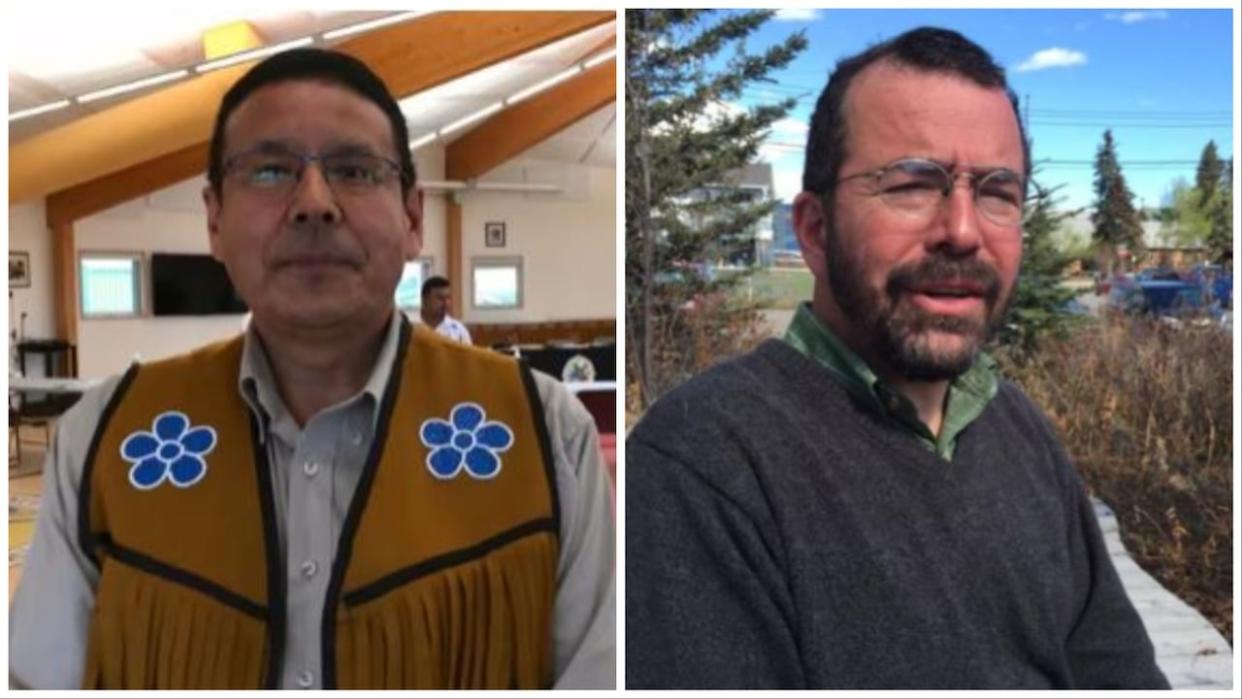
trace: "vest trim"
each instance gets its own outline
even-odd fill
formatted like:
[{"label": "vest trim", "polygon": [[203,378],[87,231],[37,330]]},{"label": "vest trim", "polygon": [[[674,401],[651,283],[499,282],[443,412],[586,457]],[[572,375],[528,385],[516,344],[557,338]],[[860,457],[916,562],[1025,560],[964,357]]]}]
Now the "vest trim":
[{"label": "vest trim", "polygon": [[258,423],[254,414],[250,412],[248,421],[259,495],[267,566],[269,615],[267,626],[269,649],[266,672],[266,686],[270,689],[279,689],[285,642],[287,606],[284,567],[276,520],[271,470],[267,456],[267,445],[260,440]]},{"label": "vest trim", "polygon": [[78,511],[79,545],[86,557],[99,568],[101,564],[93,549],[97,543],[95,535],[91,532],[90,519],[91,485],[93,468],[98,450],[105,431],[112,417],[137,374],[139,364],[135,362],[131,364],[121,379],[101,414],[87,452],[79,489]]},{"label": "vest trim", "polygon": [[519,372],[525,388],[541,450],[548,487],[554,532],[559,541],[561,520],[560,513],[559,492],[557,486],[551,443],[545,415],[531,368],[525,360],[519,360]]},{"label": "vest trim", "polygon": [[345,594],[342,602],[349,607],[356,607],[379,597],[409,582],[479,558],[523,538],[546,531],[558,534],[556,522],[551,518],[540,518],[525,522],[479,543],[434,557],[390,574]]},{"label": "vest trim", "polygon": [[137,551],[118,544],[107,537],[99,537],[95,544],[116,561],[144,572],[202,593],[226,605],[261,621],[265,621],[269,619],[267,610],[262,606],[211,581],[179,567],[171,566]]},{"label": "vest trim", "polygon": [[396,313],[400,323],[398,344],[392,363],[390,376],[380,403],[375,435],[341,531],[324,605],[321,632],[321,670],[324,689],[336,689],[336,670],[335,654],[337,613],[345,576],[352,553],[353,542],[378,469],[381,455],[388,436],[392,415],[403,376],[404,360],[410,344],[411,326],[403,313]]}]

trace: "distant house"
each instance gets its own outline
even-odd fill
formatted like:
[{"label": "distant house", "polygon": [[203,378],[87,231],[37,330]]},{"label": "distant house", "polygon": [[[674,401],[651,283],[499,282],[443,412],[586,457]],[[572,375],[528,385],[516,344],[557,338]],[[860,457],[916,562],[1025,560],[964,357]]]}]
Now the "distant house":
[{"label": "distant house", "polygon": [[[1135,259],[1133,251],[1121,250],[1120,255],[1126,262],[1126,269],[1140,269],[1152,267],[1166,267],[1184,269],[1209,260],[1208,250],[1201,244],[1184,244],[1179,241],[1180,236],[1174,223],[1172,227],[1152,218],[1141,222],[1144,248]],[[1072,246],[1074,242],[1091,241],[1094,230],[1090,211],[1084,211],[1063,222],[1055,237],[1061,250]],[[1149,212],[1149,216],[1155,216],[1154,212]]]},{"label": "distant house", "polygon": [[[703,188],[691,194],[690,200],[700,201],[726,193],[741,191],[749,194],[750,200],[757,203],[771,201],[774,197],[774,181],[772,167],[769,163],[752,163],[725,176],[722,182]],[[770,262],[770,253],[773,243],[774,232],[773,215],[768,215],[756,223],[750,230],[737,232],[732,236],[744,239],[743,251],[733,259],[722,261],[731,264],[757,264],[767,266]]]},{"label": "distant house", "polygon": [[1166,226],[1159,221],[1149,220],[1142,223],[1144,244],[1146,248],[1139,262],[1138,268],[1155,267],[1166,267],[1176,269],[1184,269],[1210,261],[1210,253],[1201,242],[1188,245],[1177,241],[1180,237],[1176,225]]}]

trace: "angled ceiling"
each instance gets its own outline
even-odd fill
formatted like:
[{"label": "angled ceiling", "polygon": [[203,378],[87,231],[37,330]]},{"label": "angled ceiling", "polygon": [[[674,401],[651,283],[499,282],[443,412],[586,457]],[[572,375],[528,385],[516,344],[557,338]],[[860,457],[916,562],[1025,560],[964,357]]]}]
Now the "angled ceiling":
[{"label": "angled ceiling", "polygon": [[[317,41],[317,45],[335,45],[368,61],[386,64],[385,78],[399,95],[404,86],[420,90],[400,102],[414,140],[559,73],[598,52],[615,36],[615,19],[595,12],[591,19],[558,25],[568,27],[550,41],[506,55],[498,64],[485,57],[478,66],[427,66],[429,54],[415,46],[380,42],[367,36],[386,31],[398,35],[391,26],[331,42]],[[203,11],[176,19],[160,17],[141,21],[142,36],[135,36],[139,22],[130,31],[84,46],[82,53],[59,57],[33,44],[14,42],[9,50],[10,112],[190,66],[203,60],[202,31],[239,18],[230,13]],[[9,123],[11,180],[10,201],[22,170],[13,166],[31,148],[83,123],[103,119],[107,113],[177,94],[193,95],[186,84],[218,80],[227,85],[246,69],[245,65],[150,88]],[[547,160],[615,167],[615,99],[529,149],[525,155]],[[243,17],[269,45],[392,14],[371,12],[280,12]],[[141,171],[152,161],[163,157],[177,164],[174,171],[198,160],[201,144],[171,137],[166,145],[150,144],[140,158],[111,167],[110,174],[127,168],[139,176],[137,186],[158,185],[163,179]],[[45,37],[64,32],[64,20],[11,11],[12,35]],[[403,22],[406,33],[417,22],[453,27],[444,16],[463,13],[434,13]],[[41,187],[44,195],[92,184],[89,178]],[[502,15],[511,23],[540,20],[517,13],[479,13],[478,19]],[[441,136],[440,143],[447,145],[468,134],[477,123]],[[405,79],[411,70],[415,73],[439,72],[440,78]],[[404,50],[396,60],[389,52],[396,46]],[[403,70],[401,61],[407,54],[410,68]],[[497,23],[494,32],[511,28]],[[379,52],[370,61],[366,51]],[[111,15],[110,29],[118,24]],[[201,123],[188,128],[201,131]],[[94,173],[96,179],[110,173]]]},{"label": "angled ceiling", "polygon": [[[75,22],[65,22],[64,7],[41,8],[36,4],[17,5],[8,11],[8,89],[10,113],[184,68],[203,61],[203,34],[211,28],[238,20],[248,21],[269,45],[335,29],[390,14],[384,12],[270,11],[252,13],[242,18],[236,8],[212,8],[210,4],[183,6],[174,11],[153,12],[131,21],[118,21],[117,10],[106,5],[79,7],[73,11]],[[70,107],[9,123],[9,143],[17,143],[29,137],[161,88],[153,87],[137,92]]]}]

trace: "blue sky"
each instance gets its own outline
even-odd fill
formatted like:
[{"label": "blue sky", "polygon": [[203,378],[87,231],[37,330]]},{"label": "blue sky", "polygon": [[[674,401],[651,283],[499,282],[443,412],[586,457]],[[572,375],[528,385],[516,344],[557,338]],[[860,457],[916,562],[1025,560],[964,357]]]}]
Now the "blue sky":
[{"label": "blue sky", "polygon": [[[777,77],[778,85],[756,85],[743,93],[742,106],[789,95],[799,98],[794,111],[773,132],[762,154],[775,168],[778,198],[789,200],[799,189],[806,129],[815,101],[837,60],[911,28],[930,24],[957,30],[983,46],[1006,69],[1011,84],[1028,110],[1034,158],[1073,162],[1044,168],[1036,177],[1046,185],[1063,184],[1064,207],[1088,206],[1093,201],[1091,164],[1106,128],[1112,128],[1125,175],[1138,205],[1159,206],[1178,177],[1193,182],[1195,166],[1206,142],[1214,140],[1223,159],[1233,156],[1233,18],[1231,10],[942,10],[784,10],[752,36],[746,48],[755,52],[802,28],[806,30],[810,46]],[[1189,161],[1181,164],[1144,164],[1140,161]]]}]

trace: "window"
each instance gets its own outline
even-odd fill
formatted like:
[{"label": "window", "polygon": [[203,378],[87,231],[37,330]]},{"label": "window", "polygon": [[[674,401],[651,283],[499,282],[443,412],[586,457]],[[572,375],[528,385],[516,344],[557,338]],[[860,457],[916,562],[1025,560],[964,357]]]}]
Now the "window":
[{"label": "window", "polygon": [[478,257],[472,259],[472,279],[473,307],[479,309],[513,309],[522,307],[522,258],[488,258]]},{"label": "window", "polygon": [[433,264],[433,258],[419,258],[405,263],[401,279],[394,294],[397,307],[404,310],[418,310],[421,306],[421,288],[424,281],[431,276],[431,271]]},{"label": "window", "polygon": [[81,253],[79,260],[80,305],[82,318],[117,317],[134,317],[139,315],[141,310],[141,255],[137,253]]}]

